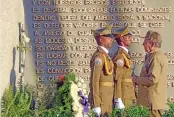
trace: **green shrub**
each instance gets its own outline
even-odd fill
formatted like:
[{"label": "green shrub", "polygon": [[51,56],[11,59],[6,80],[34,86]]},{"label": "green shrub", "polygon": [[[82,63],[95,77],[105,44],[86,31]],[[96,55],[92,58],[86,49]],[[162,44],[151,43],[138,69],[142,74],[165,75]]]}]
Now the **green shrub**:
[{"label": "green shrub", "polygon": [[13,90],[13,86],[11,86],[7,89],[6,89],[4,93],[2,98],[3,106],[3,111],[1,116],[4,117],[32,117],[34,116],[34,112],[31,108],[32,106],[33,94],[31,90],[30,90],[28,86],[25,86],[23,91],[19,90],[18,90],[14,92]]},{"label": "green shrub", "polygon": [[142,106],[132,106],[128,108],[127,108],[123,110],[124,109],[114,109],[112,113],[111,112],[111,117],[149,117],[149,113],[148,109]]},{"label": "green shrub", "polygon": [[174,117],[174,103],[169,103],[169,105],[170,109],[164,113],[163,117]]}]

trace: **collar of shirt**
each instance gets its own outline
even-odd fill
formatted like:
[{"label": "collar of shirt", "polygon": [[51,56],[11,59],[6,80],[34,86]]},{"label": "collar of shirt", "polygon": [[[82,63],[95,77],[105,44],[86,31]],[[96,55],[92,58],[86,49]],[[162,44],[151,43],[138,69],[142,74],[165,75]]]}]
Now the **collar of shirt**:
[{"label": "collar of shirt", "polygon": [[126,47],[122,46],[117,46],[123,49],[128,53],[128,49]]},{"label": "collar of shirt", "polygon": [[107,54],[109,53],[108,49],[104,48],[106,47],[100,46]]}]

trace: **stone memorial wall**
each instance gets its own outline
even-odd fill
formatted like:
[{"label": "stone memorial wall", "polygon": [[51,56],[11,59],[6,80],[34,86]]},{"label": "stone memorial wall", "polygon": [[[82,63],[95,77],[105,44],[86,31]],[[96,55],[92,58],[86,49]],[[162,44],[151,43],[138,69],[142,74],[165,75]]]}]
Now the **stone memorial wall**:
[{"label": "stone memorial wall", "polygon": [[[36,72],[39,78],[39,90],[46,86],[53,90],[56,88],[56,84],[50,83],[55,80],[57,76],[66,74],[72,72],[76,74],[80,80],[82,78],[84,84],[87,84],[87,90],[90,77],[90,59],[93,53],[96,49],[97,45],[93,36],[91,29],[96,29],[101,27],[105,27],[108,23],[113,25],[113,32],[119,28],[123,26],[128,25],[133,36],[133,42],[130,48],[131,52],[131,56],[135,65],[135,71],[138,76],[143,63],[145,53],[142,45],[143,39],[139,37],[145,36],[145,35],[148,30],[155,30],[161,34],[163,39],[162,48],[168,59],[169,68],[168,77],[168,101],[174,101],[174,59],[173,34],[172,36],[174,24],[173,19],[174,19],[174,15],[173,11],[174,7],[174,1],[170,0],[32,0],[28,3],[30,7],[29,7],[31,14],[29,15],[31,20],[30,25],[28,24],[32,31],[30,31],[30,37],[33,41],[33,54],[35,57]],[[110,52],[111,57],[117,49],[117,44],[115,42]]]}]

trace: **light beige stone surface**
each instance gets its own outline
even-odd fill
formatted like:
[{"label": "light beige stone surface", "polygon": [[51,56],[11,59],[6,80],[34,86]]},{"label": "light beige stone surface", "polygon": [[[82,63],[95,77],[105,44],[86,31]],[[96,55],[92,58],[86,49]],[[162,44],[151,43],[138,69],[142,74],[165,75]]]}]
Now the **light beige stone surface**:
[{"label": "light beige stone surface", "polygon": [[[16,80],[18,79],[20,74],[19,73],[19,53],[17,49],[16,51],[16,46],[18,45],[19,35],[19,28],[18,23],[20,22],[24,23],[24,18],[23,1],[21,0],[0,0],[0,98],[6,86],[8,86],[10,82],[10,74],[14,76],[16,75]],[[13,57],[14,59],[14,63],[13,62]],[[14,69],[13,67],[13,63],[14,65]]]}]

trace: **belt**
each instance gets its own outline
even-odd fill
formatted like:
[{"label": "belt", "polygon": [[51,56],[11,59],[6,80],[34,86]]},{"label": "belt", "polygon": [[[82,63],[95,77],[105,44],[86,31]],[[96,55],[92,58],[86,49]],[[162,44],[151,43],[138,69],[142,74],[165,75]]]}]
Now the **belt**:
[{"label": "belt", "polygon": [[122,82],[132,82],[132,79],[122,79]]},{"label": "belt", "polygon": [[112,87],[114,86],[114,83],[112,82],[99,82],[100,87],[101,86],[105,86]]}]

